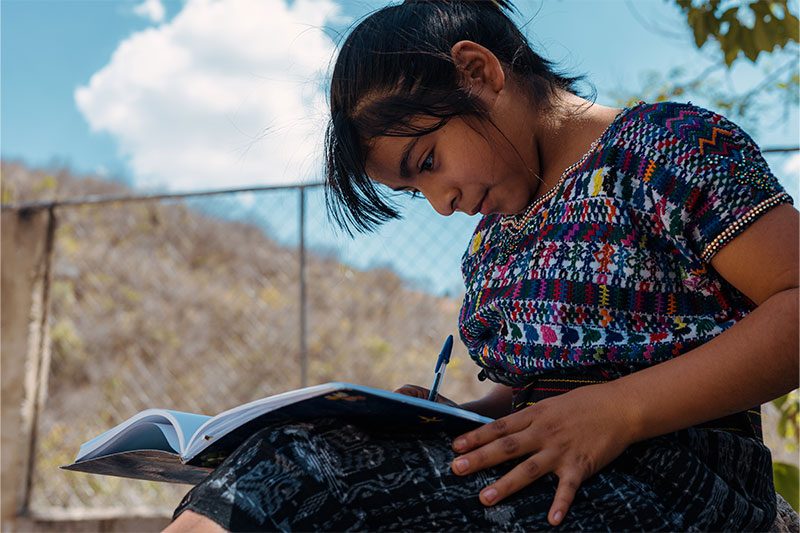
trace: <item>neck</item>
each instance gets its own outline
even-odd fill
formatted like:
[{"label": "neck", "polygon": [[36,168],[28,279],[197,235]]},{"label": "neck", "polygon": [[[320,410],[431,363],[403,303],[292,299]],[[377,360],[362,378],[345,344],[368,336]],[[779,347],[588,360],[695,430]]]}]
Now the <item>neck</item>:
[{"label": "neck", "polygon": [[565,91],[561,91],[552,110],[541,117],[533,134],[534,150],[538,160],[538,177],[533,177],[539,184],[536,197],[540,197],[557,184],[566,169],[581,158],[588,150],[593,141],[597,139],[621,110],[592,103]]}]

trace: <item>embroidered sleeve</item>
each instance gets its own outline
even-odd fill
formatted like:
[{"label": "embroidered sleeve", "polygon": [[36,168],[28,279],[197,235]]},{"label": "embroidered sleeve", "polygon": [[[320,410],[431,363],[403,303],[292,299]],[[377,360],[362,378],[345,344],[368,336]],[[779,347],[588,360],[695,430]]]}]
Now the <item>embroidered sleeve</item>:
[{"label": "embroidered sleeve", "polygon": [[794,203],[772,172],[753,139],[740,127],[721,115],[689,103],[666,106],[657,116],[658,125],[670,131],[657,147],[668,151],[672,171],[661,173],[649,182],[654,194],[655,209],[668,234],[686,246],[704,262],[709,262],[718,251],[770,209],[782,203]]}]

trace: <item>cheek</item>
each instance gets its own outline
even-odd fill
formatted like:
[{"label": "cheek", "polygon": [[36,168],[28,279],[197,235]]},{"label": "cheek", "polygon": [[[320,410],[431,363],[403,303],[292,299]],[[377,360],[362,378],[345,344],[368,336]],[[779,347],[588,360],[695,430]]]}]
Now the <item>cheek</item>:
[{"label": "cheek", "polygon": [[471,151],[466,150],[460,154],[458,158],[454,163],[454,170],[457,170],[458,175],[465,177],[465,181],[487,184],[499,182],[507,173],[506,166],[501,158],[484,144]]}]

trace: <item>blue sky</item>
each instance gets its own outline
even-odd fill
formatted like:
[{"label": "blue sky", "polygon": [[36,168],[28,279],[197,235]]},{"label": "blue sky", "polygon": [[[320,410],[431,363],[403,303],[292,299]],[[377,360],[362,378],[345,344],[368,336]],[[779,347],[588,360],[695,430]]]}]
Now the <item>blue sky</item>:
[{"label": "blue sky", "polygon": [[[32,165],[67,164],[78,172],[96,173],[143,189],[193,190],[319,180],[319,132],[324,124],[324,88],[326,67],[336,49],[329,36],[345,30],[351,21],[385,4],[379,1],[287,0],[96,1],[2,0],[1,156],[5,159],[21,159]],[[615,95],[636,95],[648,71],[666,72],[679,65],[696,74],[712,63],[718,51],[711,45],[698,52],[674,2],[665,0],[518,0],[519,17],[535,49],[571,74],[586,74],[597,89],[597,102],[616,106]],[[785,123],[780,110],[777,106],[755,123],[740,123],[762,147],[798,145],[798,108],[794,107]],[[415,205],[403,229],[464,243],[473,222],[462,216],[444,221],[432,216],[426,205]],[[414,268],[402,265],[404,251],[393,255],[386,243],[392,227],[386,233],[352,243],[339,240],[357,264],[392,263],[403,272]],[[758,82],[769,61],[753,65],[741,61],[719,81],[742,91]],[[768,156],[769,164],[792,195],[797,199],[800,159],[783,156]],[[449,252],[439,268],[457,282],[457,252]],[[311,241],[326,243],[337,238],[321,225]],[[710,108],[701,94],[686,99]],[[321,210],[321,203],[312,197],[311,209]]]},{"label": "blue sky", "polygon": [[[120,43],[131,35],[160,25],[134,12],[140,2],[61,0],[2,0],[2,157],[22,158],[33,164],[45,164],[53,160],[67,162],[83,172],[101,170],[135,179],[125,154],[121,154],[118,139],[110,132],[92,132],[86,119],[76,105],[74,92],[107,64]],[[532,19],[527,28],[529,36],[538,50],[572,72],[587,73],[596,86],[600,103],[611,103],[611,90],[621,91],[642,87],[641,74],[651,69],[663,72],[673,66],[684,65],[697,69],[709,63],[713,48],[706,53],[697,53],[673,3],[665,0],[646,0],[633,3],[620,0],[587,1],[565,0],[531,1],[517,1],[522,20]],[[762,146],[796,144],[798,132],[797,111],[787,126],[774,129],[759,125],[757,139]],[[344,18],[356,18],[387,2],[339,1]],[[758,70],[741,61],[731,78],[742,88],[759,76]],[[184,7],[183,2],[165,1],[165,24]],[[685,37],[672,39],[653,33],[653,25]],[[640,19],[649,20],[652,26],[647,28],[635,18],[634,8]],[[346,24],[328,24],[332,29],[343,30]]]}]

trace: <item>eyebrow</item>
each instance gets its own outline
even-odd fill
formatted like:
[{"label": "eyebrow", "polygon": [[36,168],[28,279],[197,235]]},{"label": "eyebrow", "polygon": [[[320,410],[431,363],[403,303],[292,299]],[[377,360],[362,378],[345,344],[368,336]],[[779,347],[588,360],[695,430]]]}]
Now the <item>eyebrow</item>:
[{"label": "eyebrow", "polygon": [[407,144],[403,151],[399,167],[400,175],[403,178],[410,178],[410,172],[408,166],[408,161],[411,152],[418,141],[419,141],[420,137],[416,137]]}]

